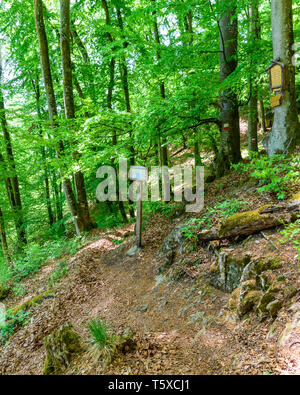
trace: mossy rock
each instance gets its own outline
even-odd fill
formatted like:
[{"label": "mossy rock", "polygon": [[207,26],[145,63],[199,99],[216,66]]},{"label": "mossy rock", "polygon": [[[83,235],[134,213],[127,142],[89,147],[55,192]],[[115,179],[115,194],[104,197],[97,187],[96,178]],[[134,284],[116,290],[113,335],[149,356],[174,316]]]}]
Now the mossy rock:
[{"label": "mossy rock", "polygon": [[241,288],[239,287],[238,286],[231,294],[231,296],[228,302],[228,307],[231,311],[235,312],[237,311],[238,303],[240,295]]},{"label": "mossy rock", "polygon": [[291,299],[293,296],[297,294],[298,290],[294,286],[290,285],[289,285],[287,286],[283,289],[283,291],[284,299],[287,300]]},{"label": "mossy rock", "polygon": [[259,300],[261,296],[261,292],[258,290],[252,290],[248,292],[247,292],[244,297],[239,299],[238,308],[238,313],[239,317],[241,317],[252,310],[258,303]]},{"label": "mossy rock", "polygon": [[44,300],[55,296],[55,291],[53,290],[49,290],[47,291],[42,293],[28,300],[20,305],[16,307],[11,309],[10,312],[11,314],[15,314],[20,311],[23,310],[25,311],[26,310],[33,306],[34,306],[40,303]]},{"label": "mossy rock", "polygon": [[275,270],[281,268],[282,266],[281,262],[279,258],[275,258],[270,256],[266,256],[258,259],[255,261],[254,260],[255,269],[258,275],[265,271],[270,270]]},{"label": "mossy rock", "polygon": [[266,309],[272,317],[276,317],[278,313],[282,306],[282,301],[275,299],[266,306]]},{"label": "mossy rock", "polygon": [[11,290],[11,287],[7,285],[1,285],[0,283],[0,301],[6,298],[9,294]]},{"label": "mossy rock", "polygon": [[234,289],[238,287],[241,279],[242,275],[244,269],[250,261],[250,256],[246,254],[242,256],[234,255],[230,255],[223,251],[219,255],[218,261],[211,266],[210,273],[210,281],[211,285],[218,289],[222,291],[231,293]]},{"label": "mossy rock", "polygon": [[44,338],[44,343],[46,350],[46,358],[42,375],[61,374],[64,369],[68,367],[71,361],[72,356],[82,351],[81,338],[75,331],[71,323],[67,323],[59,328],[58,330],[54,331],[48,336]]}]

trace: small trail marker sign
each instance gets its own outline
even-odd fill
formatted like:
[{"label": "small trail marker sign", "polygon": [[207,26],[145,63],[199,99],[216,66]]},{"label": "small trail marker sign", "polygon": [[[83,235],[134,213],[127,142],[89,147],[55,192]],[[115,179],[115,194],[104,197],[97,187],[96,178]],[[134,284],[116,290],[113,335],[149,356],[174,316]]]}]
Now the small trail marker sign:
[{"label": "small trail marker sign", "polygon": [[129,172],[129,177],[131,180],[138,181],[143,181],[147,182],[148,180],[148,170],[146,167],[140,166],[131,166]]},{"label": "small trail marker sign", "polygon": [[272,64],[265,70],[269,72],[269,86],[271,93],[275,93],[275,96],[271,97],[271,107],[273,108],[281,105],[282,101],[282,97],[285,83],[285,77],[284,79],[285,71],[285,66],[282,62],[281,64],[280,59],[272,60],[274,59],[271,60]]},{"label": "small trail marker sign", "polygon": [[148,170],[146,167],[140,166],[132,166],[129,171],[129,178],[134,181],[138,181],[137,203],[137,208],[136,231],[136,246],[137,248],[141,248],[142,244],[142,203],[143,187],[143,183],[148,181]]}]

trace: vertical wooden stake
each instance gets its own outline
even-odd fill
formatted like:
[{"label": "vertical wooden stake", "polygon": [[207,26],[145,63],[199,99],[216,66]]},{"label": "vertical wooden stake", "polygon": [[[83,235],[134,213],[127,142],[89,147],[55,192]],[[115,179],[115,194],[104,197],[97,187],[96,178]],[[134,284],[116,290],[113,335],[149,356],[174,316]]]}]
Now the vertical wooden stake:
[{"label": "vertical wooden stake", "polygon": [[141,248],[142,244],[142,189],[143,181],[139,182],[137,204],[137,212],[136,231],[136,246],[139,248]]}]

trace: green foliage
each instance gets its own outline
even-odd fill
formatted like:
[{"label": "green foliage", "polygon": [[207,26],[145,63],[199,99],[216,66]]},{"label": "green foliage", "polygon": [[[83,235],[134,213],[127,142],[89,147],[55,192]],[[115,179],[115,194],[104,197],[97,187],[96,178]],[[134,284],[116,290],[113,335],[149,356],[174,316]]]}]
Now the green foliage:
[{"label": "green foliage", "polygon": [[0,260],[0,284],[2,284],[6,283],[11,279],[12,275],[12,270],[11,266],[8,265],[4,260]]},{"label": "green foliage", "polygon": [[19,283],[17,283],[12,289],[15,295],[23,295],[25,294],[25,290],[24,289],[23,284]]},{"label": "green foliage", "polygon": [[90,319],[90,321],[88,325],[89,333],[90,331],[91,341],[92,343],[97,345],[99,348],[103,348],[109,346],[113,344],[115,340],[115,336],[114,335],[109,333],[109,331],[107,327],[107,324],[99,319]]},{"label": "green foliage", "polygon": [[286,242],[290,242],[298,252],[298,259],[300,263],[300,218],[295,222],[290,224],[280,233],[283,235],[283,239],[281,241],[282,243]]},{"label": "green foliage", "polygon": [[9,339],[12,334],[19,328],[26,325],[29,321],[31,313],[29,312],[20,311],[14,314],[13,314],[8,311],[6,315],[6,321],[4,325],[0,326],[0,344],[2,343],[6,343]]},{"label": "green foliage", "polygon": [[180,209],[181,207],[182,209],[182,204],[178,203],[170,203],[162,201],[158,201],[154,202],[144,202],[143,205],[144,214],[147,215],[158,213],[161,213],[167,217],[171,217],[174,213],[175,211]]},{"label": "green foliage", "polygon": [[25,247],[24,254],[18,256],[14,264],[13,274],[15,279],[18,280],[36,272],[41,266],[51,259],[55,259],[65,254],[71,255],[75,253],[80,246],[81,246],[83,242],[80,238],[76,238],[70,239],[63,238],[58,240],[50,240],[41,245],[34,242],[30,243]]},{"label": "green foliage", "polygon": [[195,241],[197,237],[197,231],[203,227],[208,229],[211,227],[212,223],[215,218],[227,218],[239,211],[246,210],[248,207],[246,202],[240,201],[236,199],[232,199],[230,200],[225,200],[217,204],[213,207],[208,208],[205,214],[200,217],[202,218],[193,218],[187,221],[185,225],[182,229],[182,234],[188,239]]},{"label": "green foliage", "polygon": [[267,191],[276,195],[278,199],[285,199],[287,188],[290,183],[296,183],[300,178],[300,156],[295,156],[292,160],[283,155],[273,155],[272,157],[260,156],[256,153],[252,155],[249,163],[243,163],[233,164],[232,166],[236,172],[240,173],[249,172],[251,177],[259,181],[258,192],[262,193]]},{"label": "green foliage", "polygon": [[[17,282],[29,275],[36,273],[42,265],[52,259],[56,259],[64,255],[73,255],[82,245],[86,239],[75,237],[71,239],[64,238],[55,240],[49,240],[41,244],[33,242],[26,245],[22,254],[18,254],[13,261],[13,266],[8,266],[5,262],[0,262],[0,283],[5,283],[12,279]],[[67,270],[65,263],[61,262],[58,266],[56,275],[58,278],[63,275],[64,271]],[[21,292],[20,285],[16,285],[16,292]]]},{"label": "green foliage", "polygon": [[107,326],[107,324],[99,319],[91,319],[88,327],[90,334],[90,349],[89,353],[96,363],[101,357],[103,364],[104,367],[112,361],[116,348],[118,339]]},{"label": "green foliage", "polygon": [[108,214],[108,212],[107,211],[103,211],[96,215],[95,214],[95,218],[97,223],[97,228],[100,229],[106,229],[117,228],[125,224],[124,220],[119,212]]}]

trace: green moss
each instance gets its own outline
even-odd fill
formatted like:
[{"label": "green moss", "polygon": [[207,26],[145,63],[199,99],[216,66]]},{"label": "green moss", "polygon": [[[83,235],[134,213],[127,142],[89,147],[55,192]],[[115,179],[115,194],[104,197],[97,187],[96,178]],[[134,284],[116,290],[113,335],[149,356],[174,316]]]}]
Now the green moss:
[{"label": "green moss", "polygon": [[261,298],[258,305],[258,312],[261,313],[265,313],[267,310],[267,305],[274,300],[276,296],[276,292],[275,291],[271,289],[272,285],[268,290]]},{"label": "green moss", "polygon": [[284,297],[286,300],[291,299],[298,291],[294,286],[290,285],[286,286],[288,287],[285,287],[283,291]]},{"label": "green moss", "polygon": [[256,306],[259,300],[261,295],[260,291],[254,290],[247,292],[245,296],[241,299],[239,300],[238,307],[238,313],[240,317],[241,317],[253,309],[254,306]]},{"label": "green moss", "polygon": [[233,215],[226,219],[220,224],[219,231],[220,236],[225,236],[233,229],[238,227],[241,228],[248,227],[254,224],[258,221],[261,221],[261,215],[259,213],[271,205],[265,205],[256,210],[239,213]]},{"label": "green moss", "polygon": [[268,256],[259,259],[255,261],[255,269],[258,274],[260,274],[265,271],[270,270],[275,270],[281,267],[281,262],[279,258],[269,257]]},{"label": "green moss", "polygon": [[272,317],[276,317],[278,313],[282,306],[282,302],[276,299],[277,300],[275,300],[271,302],[267,305],[266,309],[270,314]]},{"label": "green moss", "polygon": [[231,294],[231,296],[228,303],[228,308],[232,311],[236,311],[238,306],[239,296],[240,298],[240,291],[241,291],[240,287],[237,287]]},{"label": "green moss", "polygon": [[25,310],[24,311],[33,306],[41,302],[44,298],[52,296],[55,296],[54,290],[51,290],[44,292],[28,300],[22,304],[10,310],[11,315],[12,314],[15,314],[20,311],[23,310]]},{"label": "green moss", "polygon": [[216,273],[218,272],[219,264],[218,266],[218,261],[217,261],[213,263],[210,268],[210,272],[211,274]]}]

